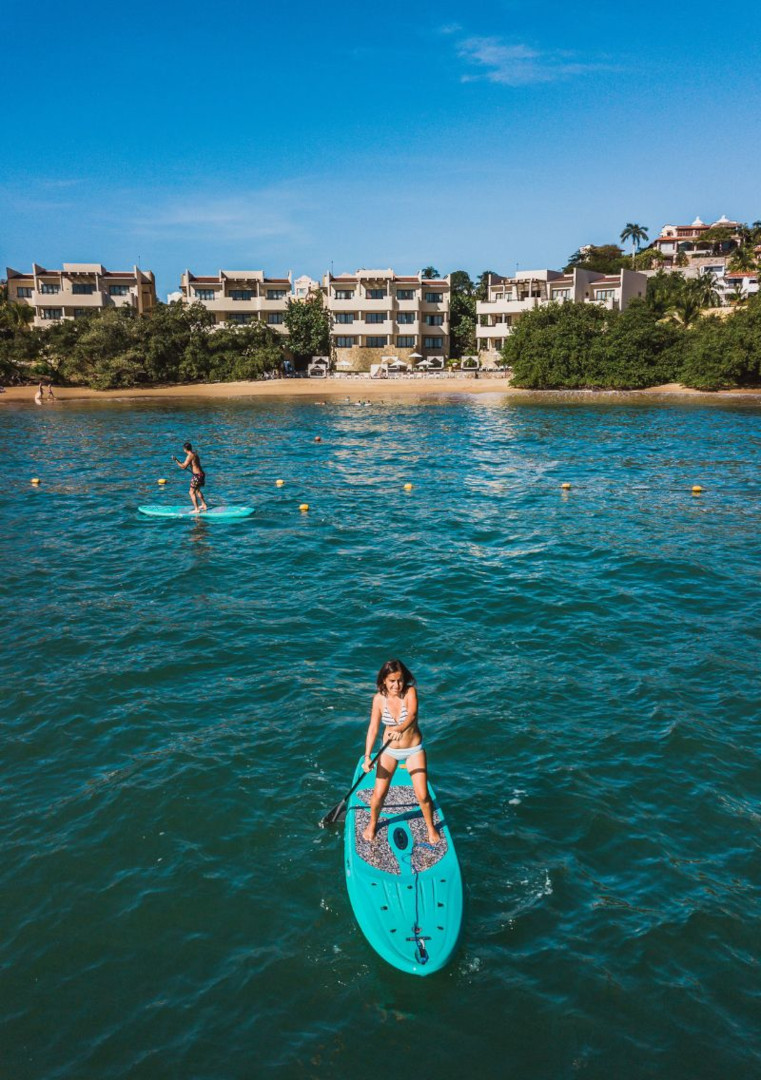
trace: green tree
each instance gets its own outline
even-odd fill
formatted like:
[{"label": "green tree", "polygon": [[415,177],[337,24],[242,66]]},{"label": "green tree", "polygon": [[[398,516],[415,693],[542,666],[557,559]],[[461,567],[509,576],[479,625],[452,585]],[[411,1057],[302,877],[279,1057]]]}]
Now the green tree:
[{"label": "green tree", "polygon": [[680,293],[684,283],[684,277],[681,273],[668,271],[661,269],[648,279],[646,295],[646,302],[649,308],[655,313],[658,318],[664,318],[669,314]]},{"label": "green tree", "polygon": [[240,326],[229,324],[209,335],[208,343],[209,359],[209,377],[214,381],[249,380],[259,378],[266,372],[280,370],[284,357],[284,337],[271,327],[256,321]]},{"label": "green tree", "polygon": [[685,336],[680,380],[686,385],[697,389],[716,390],[737,387],[758,387],[761,383],[761,301],[757,295],[744,306],[725,319],[713,315],[701,320]]},{"label": "green tree", "polygon": [[284,319],[288,335],[288,347],[295,358],[303,362],[316,355],[330,355],[330,336],[331,324],[329,312],[324,308],[322,293],[318,292],[310,295],[303,300],[289,299]]},{"label": "green tree", "polygon": [[467,272],[463,270],[452,271],[450,277],[451,285],[450,308],[450,355],[455,358],[476,353],[476,306],[475,285]]},{"label": "green tree", "polygon": [[432,266],[426,266],[421,272],[421,277],[424,279],[436,279],[440,277],[439,271]]},{"label": "green tree", "polygon": [[626,243],[629,239],[632,244],[632,263],[633,265],[635,255],[639,251],[642,242],[648,240],[648,235],[647,228],[635,223],[627,223],[620,235],[621,242]]},{"label": "green tree", "polygon": [[595,335],[590,357],[589,377],[594,386],[609,389],[640,389],[673,381],[678,377],[681,361],[678,350],[683,335],[676,326],[660,320],[644,300],[633,300],[623,312],[610,312],[604,331]]},{"label": "green tree", "polygon": [[603,273],[616,273],[626,266],[628,259],[619,245],[609,244],[607,245],[589,245],[576,251],[571,257],[563,271],[568,273],[577,267]]},{"label": "green tree", "polygon": [[457,270],[451,272],[450,279],[451,291],[453,295],[456,294],[470,297],[474,295],[475,285],[466,270]]},{"label": "green tree", "polygon": [[498,276],[495,271],[485,270],[478,275],[475,291],[476,299],[480,301],[485,301],[488,296],[489,280]]},{"label": "green tree", "polygon": [[733,252],[728,265],[729,272],[742,273],[752,273],[758,270],[758,263],[751,243],[744,244]]},{"label": "green tree", "polygon": [[590,386],[590,372],[592,365],[592,343],[595,335],[601,333],[607,322],[608,312],[596,304],[552,303],[527,312],[518,322],[512,334],[508,336],[502,351],[502,358],[513,371],[512,382],[515,386],[534,389],[583,388]]}]

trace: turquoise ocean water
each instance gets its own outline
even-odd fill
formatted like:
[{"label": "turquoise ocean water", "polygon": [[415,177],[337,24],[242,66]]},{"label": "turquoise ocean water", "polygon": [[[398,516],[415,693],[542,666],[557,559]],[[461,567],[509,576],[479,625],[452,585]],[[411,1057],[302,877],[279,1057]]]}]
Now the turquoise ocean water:
[{"label": "turquoise ocean water", "polygon": [[[0,975],[0,1076],[12,1078],[442,1077],[692,1079],[761,1076],[759,978],[761,785],[758,658],[761,641],[761,405],[739,399],[648,402],[623,396],[486,397],[372,404],[299,400],[3,405],[2,551],[3,726]],[[404,658],[418,679],[431,774],[452,828],[467,887],[463,944],[447,971],[418,980],[391,969],[372,952],[352,918],[343,878],[340,833],[316,825],[347,788],[363,742],[375,672],[392,654]],[[186,501],[188,484],[168,460],[188,437],[201,448],[210,500],[254,504],[255,517],[236,524],[140,519],[138,503]]]}]

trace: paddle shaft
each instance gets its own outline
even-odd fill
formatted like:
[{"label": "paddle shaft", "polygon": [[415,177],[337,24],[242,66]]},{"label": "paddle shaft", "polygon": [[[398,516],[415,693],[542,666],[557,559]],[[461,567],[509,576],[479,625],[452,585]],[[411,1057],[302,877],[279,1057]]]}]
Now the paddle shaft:
[{"label": "paddle shaft", "polygon": [[[328,822],[336,820],[350,797],[361,783],[367,773],[363,773],[347,792],[340,802],[323,818],[323,822]],[[381,747],[375,756],[371,759],[370,766],[367,772],[371,771],[388,745],[391,740],[387,740]]]}]

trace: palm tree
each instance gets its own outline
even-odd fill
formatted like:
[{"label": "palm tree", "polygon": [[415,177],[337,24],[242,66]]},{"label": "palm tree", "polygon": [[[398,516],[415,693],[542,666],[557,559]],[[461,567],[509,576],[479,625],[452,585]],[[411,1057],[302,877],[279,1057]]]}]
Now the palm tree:
[{"label": "palm tree", "polygon": [[642,241],[646,241],[649,239],[648,235],[647,228],[635,223],[627,223],[620,235],[621,242],[624,243],[630,239],[632,243],[632,265],[633,263],[635,254],[639,251]]},{"label": "palm tree", "polygon": [[699,318],[702,306],[694,291],[685,289],[680,294],[672,305],[670,313],[673,321],[685,328],[689,327]]},{"label": "palm tree", "polygon": [[744,244],[732,253],[728,268],[731,272],[751,272],[757,270],[757,264],[752,251],[748,245]]},{"label": "palm tree", "polygon": [[701,270],[696,278],[685,281],[684,290],[689,293],[693,293],[700,303],[701,307],[705,308],[718,306],[721,302],[721,297],[716,287],[717,281],[713,273],[708,270]]},{"label": "palm tree", "polygon": [[29,305],[6,300],[0,303],[0,323],[10,330],[16,330],[24,328],[31,322],[34,317],[34,309]]},{"label": "palm tree", "polygon": [[436,279],[440,276],[438,270],[432,266],[426,266],[421,272],[421,277],[424,279]]}]

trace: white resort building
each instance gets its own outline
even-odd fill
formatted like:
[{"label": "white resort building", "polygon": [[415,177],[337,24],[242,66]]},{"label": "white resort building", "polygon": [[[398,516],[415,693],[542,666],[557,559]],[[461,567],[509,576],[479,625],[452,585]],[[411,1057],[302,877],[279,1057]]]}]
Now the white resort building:
[{"label": "white resort building", "polygon": [[740,222],[732,221],[723,216],[708,226],[698,217],[689,225],[664,225],[659,236],[650,245],[657,250],[666,268],[680,265],[710,269],[715,272],[713,264],[725,266],[732,253],[739,246],[741,238],[739,232],[742,227]]},{"label": "white resort building", "polygon": [[555,302],[595,303],[610,309],[623,310],[633,298],[645,298],[648,277],[642,273],[624,269],[612,275],[576,268],[570,273],[550,270],[518,271],[513,279],[490,274],[486,300],[477,302],[477,350],[491,356],[498,354],[518,321],[526,311]]},{"label": "white resort building", "polygon": [[135,267],[130,271],[120,272],[106,270],[101,264],[87,263],[63,263],[63,270],[48,270],[34,263],[31,275],[10,268],[6,271],[9,301],[28,305],[34,309],[33,326],[43,327],[67,319],[75,319],[106,308],[129,307],[141,314],[151,309],[156,301],[154,274]]},{"label": "white resort building", "polygon": [[216,324],[230,323],[242,325],[256,321],[264,322],[278,332],[285,333],[284,318],[288,301],[293,296],[291,276],[284,278],[266,278],[262,270],[235,271],[222,269],[216,276],[197,276],[186,270],[181,277],[180,298],[184,303],[200,303],[214,315]]},{"label": "white resort building", "polygon": [[336,368],[340,370],[368,371],[373,364],[396,360],[413,363],[424,358],[448,356],[449,349],[450,277],[431,279],[420,276],[397,276],[392,269],[359,269],[355,274],[335,276],[327,273],[323,280],[323,291],[326,307],[331,315],[331,346]]}]

